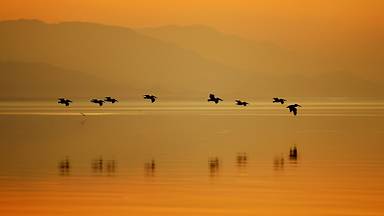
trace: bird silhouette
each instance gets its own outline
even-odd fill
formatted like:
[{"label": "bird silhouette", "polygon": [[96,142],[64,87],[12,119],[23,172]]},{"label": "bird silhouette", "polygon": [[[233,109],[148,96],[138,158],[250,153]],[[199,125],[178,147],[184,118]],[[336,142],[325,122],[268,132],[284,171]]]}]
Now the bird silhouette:
[{"label": "bird silhouette", "polygon": [[148,99],[151,100],[152,103],[154,103],[157,97],[153,95],[144,95],[144,99]]},{"label": "bird silhouette", "polygon": [[65,106],[69,106],[70,104],[71,102],[72,104],[72,101],[68,99],[62,98],[58,98],[58,104],[65,104]]},{"label": "bird silhouette", "polygon": [[118,102],[120,102],[116,99],[108,96],[104,98],[106,99],[103,101],[108,102],[109,102],[113,104],[113,103]]},{"label": "bird silhouette", "polygon": [[281,98],[273,98],[273,103],[279,103],[284,104],[286,100],[287,101],[288,100]]},{"label": "bird silhouette", "polygon": [[288,108],[290,112],[294,112],[293,113],[296,117],[297,113],[297,107],[302,107],[298,104],[293,104],[286,107],[287,108]]},{"label": "bird silhouette", "polygon": [[89,101],[93,103],[99,104],[99,106],[102,106],[105,101],[103,100],[97,99],[93,99]]},{"label": "bird silhouette", "polygon": [[236,101],[236,105],[242,106],[246,106],[250,103],[244,101],[238,100],[234,100]]},{"label": "bird silhouette", "polygon": [[210,102],[215,102],[217,104],[220,102],[218,101],[223,101],[221,98],[217,97],[216,98],[214,94],[209,94],[209,97],[207,101]]}]

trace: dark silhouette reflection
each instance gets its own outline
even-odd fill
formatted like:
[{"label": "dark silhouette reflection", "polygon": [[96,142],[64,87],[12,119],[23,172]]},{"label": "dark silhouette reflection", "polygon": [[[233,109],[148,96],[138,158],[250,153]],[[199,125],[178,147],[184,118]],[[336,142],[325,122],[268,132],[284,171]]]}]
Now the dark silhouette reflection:
[{"label": "dark silhouette reflection", "polygon": [[210,175],[213,176],[217,175],[220,167],[220,163],[218,157],[213,157],[215,158],[210,158],[208,161],[209,171],[210,169]]},{"label": "dark silhouette reflection", "polygon": [[274,98],[273,99],[273,103],[279,103],[284,104],[286,100],[287,101],[288,100],[281,98],[276,98],[278,97]]},{"label": "dark silhouette reflection", "polygon": [[92,160],[92,164],[91,164],[93,172],[98,173],[103,172],[104,165],[104,161],[102,157],[100,157],[97,159]]},{"label": "dark silhouette reflection", "polygon": [[67,156],[66,158],[60,161],[59,160],[58,167],[61,175],[69,175],[71,167],[70,164],[69,158]]},{"label": "dark silhouette reflection", "polygon": [[153,103],[155,102],[157,97],[153,95],[144,95],[144,99],[148,99],[149,100]]},{"label": "dark silhouette reflection", "polygon": [[99,157],[99,158],[92,160],[91,165],[92,169],[94,173],[104,173],[111,174],[116,172],[117,164],[116,160],[104,160],[102,156]]},{"label": "dark silhouette reflection", "polygon": [[290,160],[295,160],[295,162],[298,158],[298,151],[296,146],[294,146],[290,148],[290,152],[289,157]]},{"label": "dark silhouette reflection", "polygon": [[238,153],[236,158],[237,164],[239,167],[243,167],[246,166],[248,159],[247,154],[245,152],[242,152]]},{"label": "dark silhouette reflection", "polygon": [[105,101],[103,100],[97,99],[93,99],[89,101],[96,104],[99,104],[97,105],[102,106],[103,105]]},{"label": "dark silhouette reflection", "polygon": [[154,159],[153,159],[150,161],[145,163],[144,168],[145,168],[145,172],[146,176],[154,176],[155,174],[156,167],[156,163]]},{"label": "dark silhouette reflection", "polygon": [[107,102],[112,103],[112,104],[120,101],[118,101],[118,100],[109,96],[105,97],[105,100],[103,101]]},{"label": "dark silhouette reflection", "polygon": [[87,115],[86,117],[85,113],[81,112],[80,114],[83,116],[83,120],[81,121],[81,125],[84,126],[87,120]]},{"label": "dark silhouette reflection", "polygon": [[218,101],[223,101],[221,98],[217,97],[216,98],[214,94],[209,94],[209,97],[207,101],[209,102],[213,102],[217,104],[220,102]]},{"label": "dark silhouette reflection", "polygon": [[298,104],[293,104],[286,107],[287,108],[288,108],[291,113],[292,111],[295,116],[297,115],[297,110],[298,112],[297,107],[302,107]]},{"label": "dark silhouette reflection", "polygon": [[65,104],[65,106],[69,106],[70,104],[71,102],[72,104],[72,101],[68,99],[62,98],[58,98],[58,104]]},{"label": "dark silhouette reflection", "polygon": [[105,164],[106,170],[108,173],[115,173],[117,164],[115,160],[107,160]]},{"label": "dark silhouette reflection", "polygon": [[285,161],[283,156],[278,156],[276,157],[275,157],[273,162],[274,166],[274,169],[277,170],[282,170],[284,169],[284,165]]},{"label": "dark silhouette reflection", "polygon": [[250,103],[243,101],[239,100],[235,100],[236,104],[237,105],[242,106],[246,106]]}]

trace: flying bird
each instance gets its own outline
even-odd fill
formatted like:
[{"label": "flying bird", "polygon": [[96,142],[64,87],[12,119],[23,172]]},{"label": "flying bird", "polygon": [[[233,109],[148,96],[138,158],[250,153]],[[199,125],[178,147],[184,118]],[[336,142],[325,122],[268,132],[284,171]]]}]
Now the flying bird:
[{"label": "flying bird", "polygon": [[284,104],[286,100],[287,101],[288,100],[281,98],[273,98],[273,103],[279,103]]},{"label": "flying bird", "polygon": [[148,99],[151,100],[152,103],[154,103],[157,97],[153,95],[144,95],[144,99]]},{"label": "flying bird", "polygon": [[99,104],[99,106],[102,106],[105,101],[103,100],[97,99],[93,99],[89,101],[93,103]]},{"label": "flying bird", "polygon": [[286,107],[287,108],[288,108],[290,112],[294,112],[293,113],[296,117],[297,113],[297,107],[302,107],[298,104],[293,104]]},{"label": "flying bird", "polygon": [[217,97],[216,98],[214,94],[209,94],[209,97],[207,101],[210,102],[215,102],[217,104],[220,102],[218,101],[223,101],[221,98]]},{"label": "flying bird", "polygon": [[103,101],[108,102],[109,102],[113,104],[113,103],[118,102],[120,102],[116,99],[108,96],[104,98],[106,99]]},{"label": "flying bird", "polygon": [[58,98],[58,104],[65,104],[65,106],[69,106],[70,104],[71,102],[72,104],[72,101],[68,99],[62,98]]},{"label": "flying bird", "polygon": [[238,100],[234,100],[236,101],[236,105],[242,106],[240,105],[245,106],[246,106],[250,103],[244,101]]}]

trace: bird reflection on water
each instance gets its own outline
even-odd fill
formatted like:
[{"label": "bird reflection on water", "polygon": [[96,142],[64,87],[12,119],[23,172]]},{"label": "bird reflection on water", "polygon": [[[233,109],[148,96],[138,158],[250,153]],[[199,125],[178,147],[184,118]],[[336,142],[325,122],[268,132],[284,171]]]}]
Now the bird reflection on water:
[{"label": "bird reflection on water", "polygon": [[99,158],[93,160],[91,164],[92,169],[94,173],[102,173],[105,171],[107,174],[111,174],[116,172],[117,163],[116,160],[104,160],[103,157],[100,156]]},{"label": "bird reflection on water", "polygon": [[150,161],[145,163],[144,167],[145,169],[145,175],[149,177],[153,177],[155,174],[156,167],[156,163],[154,159],[153,159]]},{"label": "bird reflection on water", "polygon": [[276,171],[280,170],[284,170],[284,167],[285,161],[283,156],[277,156],[274,158],[273,165],[274,163],[274,168]]},{"label": "bird reflection on water", "polygon": [[115,160],[107,160],[106,163],[106,170],[108,174],[111,174],[116,172],[116,168],[117,164]]},{"label": "bird reflection on water", "polygon": [[68,157],[66,157],[66,158],[60,161],[59,160],[58,167],[61,175],[69,175],[71,166],[70,167],[70,162]]},{"label": "bird reflection on water", "polygon": [[91,167],[92,165],[92,169],[94,173],[99,173],[103,172],[104,161],[102,157],[101,156],[97,159],[94,159],[92,162]]},{"label": "bird reflection on water", "polygon": [[[295,144],[290,148],[288,158],[289,159],[288,164],[291,165],[297,165],[298,163],[298,150]],[[283,153],[281,156],[275,157],[274,162],[274,166],[275,170],[282,170],[284,167],[284,158]]]},{"label": "bird reflection on water", "polygon": [[296,146],[294,144],[294,146],[290,148],[289,159],[289,163],[293,165],[299,164],[298,163],[298,150]]},{"label": "bird reflection on water", "polygon": [[236,160],[238,168],[239,167],[244,167],[246,166],[248,161],[248,157],[246,153],[247,152],[239,152],[237,155]]},{"label": "bird reflection on water", "polygon": [[292,146],[294,147],[291,147],[289,156],[290,160],[292,160],[296,161],[298,157],[298,151],[296,146]]},{"label": "bird reflection on water", "polygon": [[[117,166],[117,161],[112,159],[106,160],[101,156],[91,161],[91,166],[93,173],[100,174],[105,174],[110,175],[116,172]],[[220,159],[216,156],[208,158],[208,164],[209,172],[211,177],[218,175],[221,165]],[[248,154],[245,152],[238,152],[236,156],[235,162],[240,171],[244,171],[244,169],[248,163]],[[67,156],[66,158],[58,162],[58,167],[61,175],[68,175],[72,167]],[[157,166],[156,161],[153,159],[144,163],[145,172],[146,176],[154,176]],[[288,165],[296,165],[298,160],[298,150],[295,144],[290,148],[288,158]],[[284,170],[285,164],[285,154],[281,154],[273,159],[273,164],[274,170]]]},{"label": "bird reflection on water", "polygon": [[220,162],[218,158],[219,157],[213,157],[208,160],[208,164],[210,172],[210,176],[216,176],[218,174],[220,166]]}]

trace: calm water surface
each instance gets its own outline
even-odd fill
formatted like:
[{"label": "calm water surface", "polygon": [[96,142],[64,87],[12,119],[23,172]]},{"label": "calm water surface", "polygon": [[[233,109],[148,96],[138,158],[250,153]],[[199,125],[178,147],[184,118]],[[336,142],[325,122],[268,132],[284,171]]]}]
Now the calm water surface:
[{"label": "calm water surface", "polygon": [[[0,102],[0,215],[232,215],[384,215],[384,101],[339,101],[329,99],[318,101],[299,101],[303,106],[296,118],[289,114],[284,105],[272,104],[266,101],[254,102],[248,107],[236,107],[230,103],[212,104],[189,102],[147,104],[142,102],[121,103],[102,107],[93,106],[85,102],[79,102],[68,108],[49,101],[13,102]],[[300,154],[296,160],[289,158],[289,148],[296,145]],[[70,169],[58,169],[58,163],[68,157]],[[92,163],[103,158],[103,169],[92,168]],[[218,157],[218,166],[211,167],[207,160]],[[246,159],[238,160],[238,154],[246,155]],[[150,164],[153,159],[155,163],[154,169]]]}]

